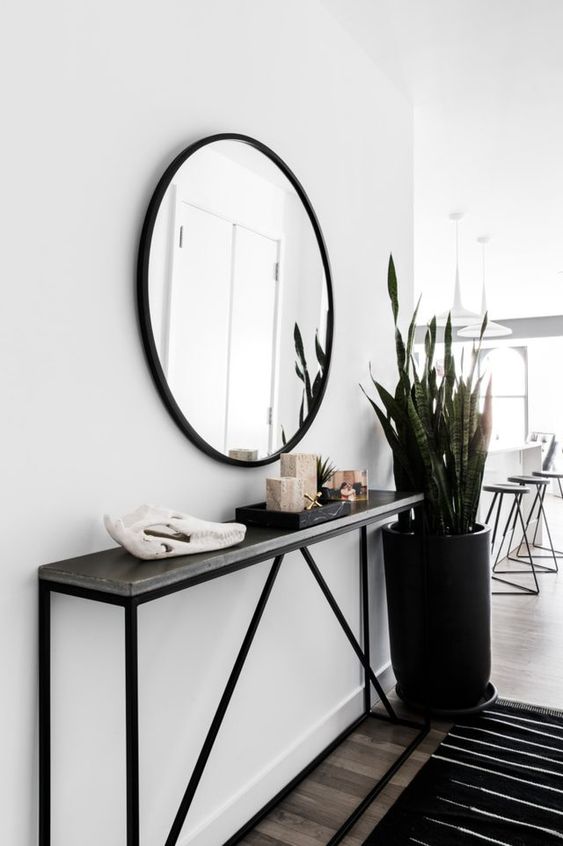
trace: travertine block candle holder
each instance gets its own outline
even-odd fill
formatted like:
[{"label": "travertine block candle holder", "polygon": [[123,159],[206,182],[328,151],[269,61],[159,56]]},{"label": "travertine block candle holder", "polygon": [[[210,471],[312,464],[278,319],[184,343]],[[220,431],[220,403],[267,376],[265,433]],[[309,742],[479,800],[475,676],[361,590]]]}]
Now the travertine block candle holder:
[{"label": "travertine block candle holder", "polygon": [[280,456],[281,472],[281,477],[289,476],[302,479],[304,484],[304,496],[314,497],[317,493],[317,456],[313,454],[284,453]]},{"label": "travertine block candle holder", "polygon": [[302,479],[291,477],[266,478],[266,510],[300,513],[304,508],[304,485]]},{"label": "travertine block candle holder", "polygon": [[228,456],[231,458],[244,461],[258,461],[258,451],[254,449],[245,449],[239,448],[237,449],[230,449],[228,452]]}]

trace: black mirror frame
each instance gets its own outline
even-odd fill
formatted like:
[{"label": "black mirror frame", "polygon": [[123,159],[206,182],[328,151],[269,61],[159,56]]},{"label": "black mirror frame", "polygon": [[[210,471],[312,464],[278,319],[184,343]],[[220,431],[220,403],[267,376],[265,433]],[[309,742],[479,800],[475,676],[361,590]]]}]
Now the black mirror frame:
[{"label": "black mirror frame", "polygon": [[[220,133],[203,138],[184,149],[170,164],[159,181],[150,201],[141,232],[137,268],[137,302],[141,336],[147,361],[158,392],[174,422],[195,446],[214,459],[227,464],[245,467],[258,467],[278,460],[281,453],[291,451],[305,435],[317,414],[325,394],[330,370],[334,325],[332,278],[326,246],[319,222],[303,186],[282,159],[266,145],[249,136],[233,133]],[[255,461],[245,461],[231,458],[212,447],[191,425],[174,399],[161,366],[154,339],[149,306],[149,261],[151,242],[156,219],[163,197],[179,167],[200,148],[216,141],[235,140],[248,144],[266,156],[282,171],[294,188],[305,208],[313,228],[321,256],[327,289],[328,306],[326,340],[326,364],[320,390],[304,422],[284,446],[269,456]]]}]

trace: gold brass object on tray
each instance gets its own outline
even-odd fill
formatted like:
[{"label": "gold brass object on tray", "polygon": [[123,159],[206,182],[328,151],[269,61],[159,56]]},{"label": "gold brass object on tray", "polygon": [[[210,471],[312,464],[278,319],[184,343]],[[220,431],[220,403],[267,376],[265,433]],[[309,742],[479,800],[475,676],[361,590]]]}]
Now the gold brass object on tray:
[{"label": "gold brass object on tray", "polygon": [[320,502],[318,501],[321,496],[321,492],[319,491],[313,496],[308,495],[310,494],[305,494],[305,499],[309,500],[309,504],[305,506],[305,510],[309,511],[316,507],[322,507]]}]

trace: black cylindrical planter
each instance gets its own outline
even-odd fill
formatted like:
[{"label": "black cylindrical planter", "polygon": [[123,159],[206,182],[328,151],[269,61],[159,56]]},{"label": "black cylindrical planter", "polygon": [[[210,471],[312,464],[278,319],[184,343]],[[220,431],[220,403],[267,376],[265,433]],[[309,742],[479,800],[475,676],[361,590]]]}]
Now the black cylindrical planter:
[{"label": "black cylindrical planter", "polygon": [[399,532],[397,523],[383,529],[383,539],[390,638],[391,660],[400,696],[410,704],[430,702],[432,708],[444,711],[473,708],[485,694],[491,671],[491,636],[489,528],[480,526],[471,534],[455,536],[428,536],[426,540],[428,553],[428,633],[429,655],[425,661],[424,600],[425,593],[421,538],[415,534]]}]

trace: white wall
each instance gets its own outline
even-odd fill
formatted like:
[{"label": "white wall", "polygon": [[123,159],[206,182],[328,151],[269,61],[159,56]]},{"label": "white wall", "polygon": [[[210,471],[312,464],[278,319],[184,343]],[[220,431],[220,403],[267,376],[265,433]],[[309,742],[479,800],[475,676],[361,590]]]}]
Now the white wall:
[{"label": "white wall", "polygon": [[[303,181],[323,227],[334,273],[336,328],[332,373],[323,407],[302,448],[331,455],[341,468],[368,466],[372,484],[390,486],[389,457],[357,382],[366,382],[370,358],[380,380],[393,379],[393,344],[384,280],[388,254],[393,249],[409,311],[412,255],[412,129],[410,107],[316,0],[228,0],[140,2],[98,0],[35,2],[9,0],[0,53],[4,128],[0,175],[3,242],[0,258],[3,298],[1,313],[3,582],[0,611],[2,754],[0,758],[0,843],[30,846],[36,839],[36,566],[112,545],[102,529],[101,513],[120,514],[143,502],[163,503],[212,519],[230,518],[235,505],[259,500],[270,468],[246,470],[214,463],[183,438],[158,399],[143,357],[135,312],[134,277],[137,242],[144,212],[157,178],[175,154],[202,135],[231,130],[255,136],[276,150]],[[317,595],[301,561],[294,555],[285,566],[236,700],[182,841],[216,846],[349,719],[360,675],[354,658]],[[181,783],[264,579],[265,564],[141,609],[141,675],[143,846],[160,843],[183,788]],[[54,599],[54,846],[120,846],[124,843],[122,669],[122,621],[119,610],[65,597]],[[346,537],[318,556],[335,592],[356,627],[358,620],[356,549]],[[187,833],[213,816],[238,790],[244,794],[214,823],[191,841]],[[284,758],[295,737],[305,737],[304,745]],[[385,662],[386,649],[380,644],[373,664]]]},{"label": "white wall", "polygon": [[528,386],[529,408],[529,431],[554,432],[561,443],[563,436],[563,398],[557,384],[557,376],[558,364],[563,358],[563,337],[534,339],[524,342],[528,349]]},{"label": "white wall", "polygon": [[481,292],[481,249],[476,239],[487,234],[492,240],[487,249],[487,296],[491,319],[555,315],[563,313],[561,222],[563,211],[563,175],[560,153],[563,142],[563,118],[560,105],[563,94],[563,56],[559,45],[563,22],[563,5],[557,0],[537,0],[532,9],[526,0],[471,0],[387,0],[396,32],[400,34],[406,82],[414,104],[415,148],[415,286],[422,294],[421,319],[449,308],[453,299],[455,259],[455,232],[447,216],[456,210],[466,213],[460,228],[460,279],[465,307],[479,311]]}]

